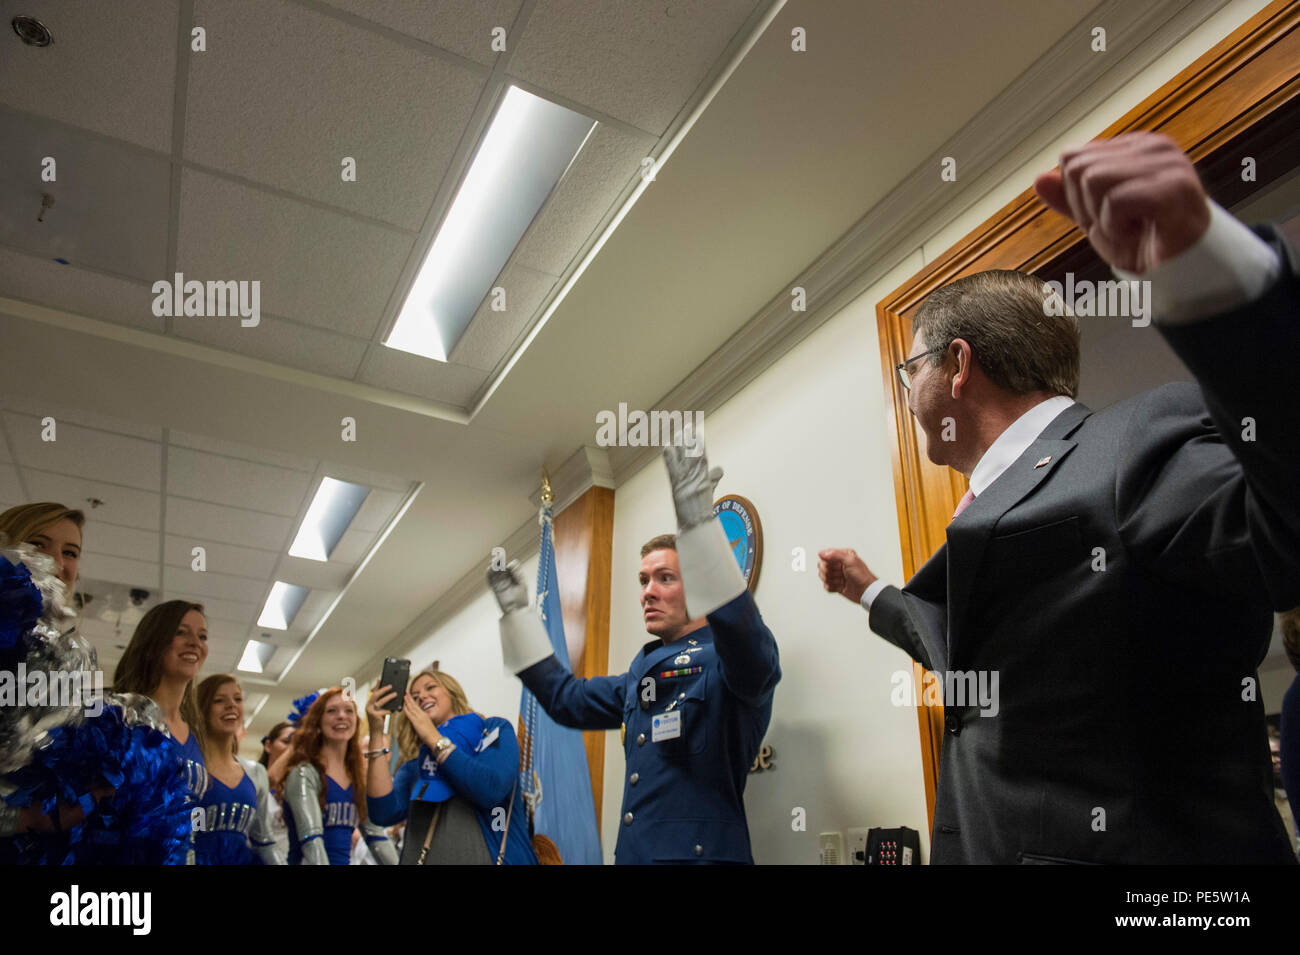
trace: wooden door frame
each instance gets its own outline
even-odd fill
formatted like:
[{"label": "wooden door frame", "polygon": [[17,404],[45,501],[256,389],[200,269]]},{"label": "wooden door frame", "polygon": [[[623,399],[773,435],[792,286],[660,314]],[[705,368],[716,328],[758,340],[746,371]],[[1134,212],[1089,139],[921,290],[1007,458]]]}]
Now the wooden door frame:
[{"label": "wooden door frame", "polygon": [[[948,468],[931,464],[924,454],[894,367],[906,357],[911,342],[910,317],[930,292],[963,276],[990,268],[1035,272],[1078,252],[1086,240],[1071,221],[1044,206],[1030,187],[880,301],[876,309],[904,573],[910,577],[944,541],[949,518],[967,487],[966,477]],[[1098,136],[1104,139],[1135,130],[1163,131],[1181,145],[1206,176],[1206,165],[1223,156],[1224,148],[1248,139],[1251,131],[1284,107],[1300,105],[1300,0],[1275,0]],[[943,726],[942,707],[919,705],[918,717],[928,817],[932,827]],[[923,668],[914,663],[917,700],[922,700]],[[1231,173],[1239,180],[1240,160],[1236,160]]]}]

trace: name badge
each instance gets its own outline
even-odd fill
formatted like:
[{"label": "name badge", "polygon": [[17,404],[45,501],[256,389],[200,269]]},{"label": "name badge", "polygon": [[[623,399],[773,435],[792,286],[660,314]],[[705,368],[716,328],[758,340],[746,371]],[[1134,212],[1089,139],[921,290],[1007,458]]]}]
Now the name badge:
[{"label": "name badge", "polygon": [[656,743],[679,738],[682,730],[681,723],[681,711],[673,710],[654,717],[652,721],[652,741]]},{"label": "name badge", "polygon": [[483,738],[475,752],[482,752],[496,741],[500,734],[500,727],[495,728]]}]

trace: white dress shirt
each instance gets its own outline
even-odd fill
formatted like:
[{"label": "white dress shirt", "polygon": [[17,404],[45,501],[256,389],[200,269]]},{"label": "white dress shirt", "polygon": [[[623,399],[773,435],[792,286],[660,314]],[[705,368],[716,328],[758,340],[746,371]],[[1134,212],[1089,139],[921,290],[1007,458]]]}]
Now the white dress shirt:
[{"label": "white dress shirt", "polygon": [[[1143,275],[1113,268],[1118,279],[1149,281],[1152,312],[1156,324],[1177,324],[1190,322],[1245,305],[1261,296],[1276,281],[1284,266],[1275,250],[1215,202],[1211,201],[1211,223],[1197,243]],[[1038,437],[1063,410],[1073,404],[1073,399],[1057,395],[1034,406],[1003,431],[981,458],[970,475],[970,489],[978,498]],[[888,584],[879,578],[865,589],[860,602],[866,611]]]}]

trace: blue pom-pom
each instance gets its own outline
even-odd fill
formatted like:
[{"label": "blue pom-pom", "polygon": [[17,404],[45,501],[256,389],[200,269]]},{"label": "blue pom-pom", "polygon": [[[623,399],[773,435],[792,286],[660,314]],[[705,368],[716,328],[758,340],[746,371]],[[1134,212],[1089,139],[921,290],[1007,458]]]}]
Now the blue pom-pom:
[{"label": "blue pom-pom", "polygon": [[15,564],[0,555],[0,649],[9,649],[16,646],[20,637],[34,626],[42,613],[43,603],[41,593],[32,580],[30,571],[23,563]]},{"label": "blue pom-pom", "polygon": [[306,714],[319,695],[318,691],[294,700],[293,705],[294,710],[287,715],[287,719],[296,725]]}]

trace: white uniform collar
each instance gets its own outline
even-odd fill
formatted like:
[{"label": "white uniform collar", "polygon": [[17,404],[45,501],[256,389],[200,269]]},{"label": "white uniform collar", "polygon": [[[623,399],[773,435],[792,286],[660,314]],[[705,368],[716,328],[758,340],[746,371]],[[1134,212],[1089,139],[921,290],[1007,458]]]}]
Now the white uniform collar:
[{"label": "white uniform collar", "polygon": [[980,459],[971,474],[969,484],[974,495],[979,496],[1001,476],[1024,452],[1059,414],[1076,403],[1074,399],[1066,396],[1055,396],[1039,403],[1024,413],[1002,432]]}]

